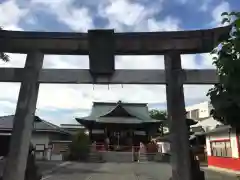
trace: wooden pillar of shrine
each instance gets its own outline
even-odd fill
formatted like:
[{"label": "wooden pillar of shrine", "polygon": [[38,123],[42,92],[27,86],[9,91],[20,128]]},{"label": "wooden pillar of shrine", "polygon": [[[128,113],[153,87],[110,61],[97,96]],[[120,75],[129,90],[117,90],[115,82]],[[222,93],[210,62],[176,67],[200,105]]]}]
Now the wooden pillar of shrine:
[{"label": "wooden pillar of shrine", "polygon": [[92,143],[96,142],[95,141],[93,138],[92,131],[92,129],[89,129],[89,137]]},{"label": "wooden pillar of shrine", "polygon": [[172,180],[191,180],[190,175],[191,175],[190,170],[189,143],[188,138],[188,134],[186,122],[184,95],[183,86],[183,71],[181,65],[181,57],[179,52],[169,52],[164,56],[165,66],[166,82],[166,86],[167,106],[168,118],[170,122],[171,144],[171,154],[172,176]]},{"label": "wooden pillar of shrine", "polygon": [[21,84],[16,110],[14,118],[14,122],[13,131],[11,137],[10,148],[6,163],[4,169],[3,180],[24,180],[28,154],[31,137],[35,114],[37,100],[39,88],[38,78],[39,78],[40,71],[42,67],[44,56],[41,52],[32,52],[27,55],[24,71],[25,69],[25,72],[23,80]]}]

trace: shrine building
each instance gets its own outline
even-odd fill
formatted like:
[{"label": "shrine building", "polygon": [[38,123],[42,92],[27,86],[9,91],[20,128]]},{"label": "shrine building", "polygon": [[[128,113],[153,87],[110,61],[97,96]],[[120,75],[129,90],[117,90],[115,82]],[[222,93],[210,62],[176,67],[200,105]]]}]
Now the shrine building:
[{"label": "shrine building", "polygon": [[92,108],[91,112],[89,116],[80,118],[76,118],[77,121],[87,129],[88,129],[90,138],[92,142],[96,142],[97,145],[101,145],[105,144],[107,138],[108,139],[109,149],[111,151],[131,151],[132,147],[138,147],[140,144],[140,142],[144,144],[148,143],[151,139],[152,136],[156,134],[163,120],[152,119],[149,115],[148,107],[146,103],[126,103],[119,101],[117,103],[103,102],[94,102]]}]

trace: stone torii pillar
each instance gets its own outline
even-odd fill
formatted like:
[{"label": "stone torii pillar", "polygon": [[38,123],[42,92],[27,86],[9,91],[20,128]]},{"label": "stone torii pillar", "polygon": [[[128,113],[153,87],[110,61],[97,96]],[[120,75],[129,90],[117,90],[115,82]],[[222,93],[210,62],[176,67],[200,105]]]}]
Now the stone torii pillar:
[{"label": "stone torii pillar", "polygon": [[171,146],[171,154],[172,176],[172,180],[191,180],[190,158],[189,155],[189,147],[188,134],[186,122],[185,107],[183,85],[183,76],[181,64],[181,57],[179,52],[172,51],[165,54],[164,59],[165,63],[166,83],[167,108],[168,114],[168,118],[170,122]]},{"label": "stone torii pillar", "polygon": [[40,71],[42,67],[44,56],[44,54],[37,52],[32,52],[27,55],[27,57],[24,69],[25,73],[21,75],[23,76],[18,99],[17,106],[14,118],[14,124],[11,138],[10,147],[6,163],[4,169],[3,180],[24,180],[27,160],[32,131],[34,121],[37,99],[38,95],[39,85],[38,80]]}]

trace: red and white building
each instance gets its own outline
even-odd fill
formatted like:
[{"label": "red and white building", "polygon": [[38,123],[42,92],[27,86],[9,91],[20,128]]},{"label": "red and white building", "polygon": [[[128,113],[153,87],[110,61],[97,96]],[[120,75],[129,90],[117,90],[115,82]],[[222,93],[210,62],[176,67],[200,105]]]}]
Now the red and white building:
[{"label": "red and white building", "polygon": [[206,134],[206,147],[208,162],[208,166],[211,167],[218,168],[222,168],[230,170],[240,171],[240,140],[239,142],[240,133],[235,131],[237,130],[228,126],[220,126]]}]

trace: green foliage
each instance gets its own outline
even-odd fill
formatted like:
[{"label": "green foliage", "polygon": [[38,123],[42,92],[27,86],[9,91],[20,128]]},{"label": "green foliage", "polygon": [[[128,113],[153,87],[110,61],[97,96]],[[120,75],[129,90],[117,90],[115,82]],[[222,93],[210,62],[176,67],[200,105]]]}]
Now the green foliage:
[{"label": "green foliage", "polygon": [[2,52],[0,52],[0,59],[4,61],[4,62],[8,62],[9,60],[9,56],[6,54]]},{"label": "green foliage", "polygon": [[88,135],[87,136],[84,132],[80,132],[74,136],[72,142],[69,147],[69,159],[72,160],[87,160],[90,152],[90,148],[91,142]]},{"label": "green foliage", "polygon": [[150,110],[149,113],[150,117],[154,119],[161,120],[166,120],[167,118],[167,112],[163,110],[152,109],[154,110]]},{"label": "green foliage", "polygon": [[240,12],[233,12],[229,13],[225,12],[221,14],[223,18],[222,23],[227,23],[231,27],[231,31],[227,35],[222,37],[219,44],[211,53],[213,56],[213,64],[216,66],[219,77],[219,83],[214,85],[214,87],[209,90],[207,96],[209,96],[212,104],[214,108],[211,113],[214,118],[225,124],[229,124],[235,127],[239,127],[240,123],[240,78]]},{"label": "green foliage", "polygon": [[162,136],[164,134],[163,132],[163,128],[166,127],[168,127],[167,114],[167,112],[163,110],[152,109],[154,110],[150,110],[149,113],[149,114],[152,119],[163,120],[163,121],[160,126],[159,129],[159,130]]},{"label": "green foliage", "polygon": [[[2,52],[0,52],[0,59],[4,61],[4,62],[8,62],[10,60],[8,55]],[[1,28],[0,26],[0,31],[3,30],[2,26]]]}]

